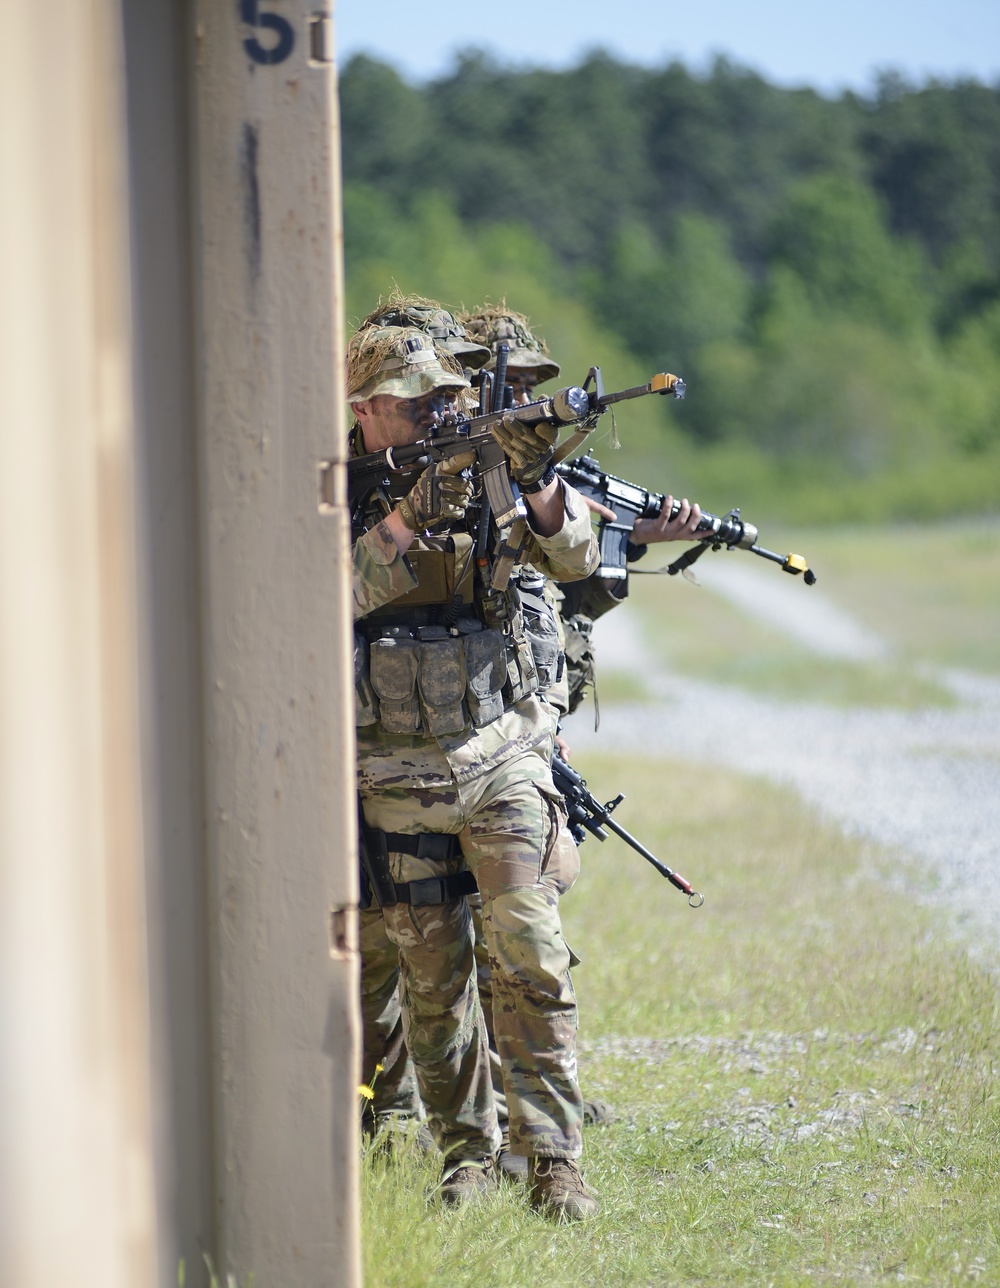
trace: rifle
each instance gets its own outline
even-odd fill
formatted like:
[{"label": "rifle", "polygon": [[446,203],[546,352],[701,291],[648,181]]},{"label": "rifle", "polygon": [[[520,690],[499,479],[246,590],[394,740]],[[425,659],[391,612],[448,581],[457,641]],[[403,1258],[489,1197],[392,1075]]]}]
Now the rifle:
[{"label": "rifle", "polygon": [[[615,510],[616,521],[601,518],[598,530],[601,560],[597,575],[610,579],[624,579],[627,575],[628,547],[635,518],[654,518],[660,515],[665,497],[603,471],[594,457],[585,454],[567,462],[560,462],[556,467],[559,474],[581,494]],[[664,569],[670,576],[685,571],[709,549],[739,548],[779,564],[783,570],[793,575],[802,574],[806,585],[815,585],[816,577],[802,556],[793,553],[783,556],[757,545],[759,533],[756,526],[741,519],[738,508],[721,517],[704,512],[694,535],[702,543],[689,549]],[[670,519],[679,513],[680,505],[676,500],[670,509]]]},{"label": "rifle", "polygon": [[553,757],[551,767],[554,784],[563,796],[568,810],[570,831],[578,845],[582,843],[588,831],[602,842],[607,839],[608,828],[640,854],[679,890],[688,895],[688,903],[693,908],[702,907],[705,897],[694,890],[690,882],[665,865],[610,816],[624,798],[624,793],[603,805],[593,796],[582,776],[556,753]]},{"label": "rifle", "polygon": [[526,515],[525,505],[509,475],[506,456],[490,432],[491,427],[500,423],[532,425],[580,426],[570,441],[582,441],[609,407],[619,402],[654,393],[684,398],[684,381],[671,374],[659,373],[647,384],[608,394],[604,393],[599,367],[592,367],[583,385],[564,388],[549,396],[523,406],[504,408],[499,379],[494,387],[493,408],[473,417],[450,416],[433,435],[416,443],[387,449],[348,460],[348,490],[352,504],[378,485],[389,487],[392,475],[426,468],[430,463],[473,451],[477,458],[476,469],[497,528],[504,528]]}]

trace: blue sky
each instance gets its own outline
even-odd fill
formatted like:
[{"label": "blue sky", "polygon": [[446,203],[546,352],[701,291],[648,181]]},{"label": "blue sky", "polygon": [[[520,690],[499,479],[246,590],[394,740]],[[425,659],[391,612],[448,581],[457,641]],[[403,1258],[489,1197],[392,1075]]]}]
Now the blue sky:
[{"label": "blue sky", "polygon": [[354,52],[366,51],[391,63],[412,80],[424,80],[448,70],[456,50],[473,46],[488,48],[507,63],[563,67],[574,64],[585,50],[600,46],[629,61],[655,66],[677,56],[694,69],[704,69],[718,52],[784,86],[810,85],[830,94],[847,87],[866,90],[877,70],[892,67],[919,81],[932,74],[947,79],[970,74],[993,85],[1000,82],[1000,0],[840,0],[836,3],[783,0],[690,0],[683,4],[652,0],[510,0],[488,6],[464,0],[336,0],[337,38],[341,63]]}]

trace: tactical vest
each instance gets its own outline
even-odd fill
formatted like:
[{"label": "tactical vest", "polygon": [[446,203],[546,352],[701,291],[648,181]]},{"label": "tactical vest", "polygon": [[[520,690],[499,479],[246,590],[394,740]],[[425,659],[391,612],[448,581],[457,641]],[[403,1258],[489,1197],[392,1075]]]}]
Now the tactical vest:
[{"label": "tactical vest", "polygon": [[416,538],[407,555],[419,582],[414,589],[364,617],[355,630],[356,713],[358,726],[376,725],[388,734],[448,736],[493,723],[510,706],[534,692],[543,692],[560,678],[563,662],[554,612],[543,596],[544,578],[532,569],[521,568],[506,591],[484,596],[475,590],[473,537],[461,532],[442,537],[424,536]]}]

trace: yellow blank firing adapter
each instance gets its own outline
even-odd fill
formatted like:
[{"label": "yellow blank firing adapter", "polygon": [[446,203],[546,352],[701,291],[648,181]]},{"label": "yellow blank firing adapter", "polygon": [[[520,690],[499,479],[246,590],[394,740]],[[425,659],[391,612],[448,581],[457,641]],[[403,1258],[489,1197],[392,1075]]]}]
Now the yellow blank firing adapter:
[{"label": "yellow blank firing adapter", "polygon": [[792,575],[803,574],[805,582],[810,585],[815,584],[816,578],[809,568],[805,559],[800,554],[789,553],[782,564],[782,569]]},{"label": "yellow blank firing adapter", "polygon": [[667,373],[657,373],[652,379],[649,386],[650,393],[672,394],[683,399],[685,388],[684,382],[680,377]]}]

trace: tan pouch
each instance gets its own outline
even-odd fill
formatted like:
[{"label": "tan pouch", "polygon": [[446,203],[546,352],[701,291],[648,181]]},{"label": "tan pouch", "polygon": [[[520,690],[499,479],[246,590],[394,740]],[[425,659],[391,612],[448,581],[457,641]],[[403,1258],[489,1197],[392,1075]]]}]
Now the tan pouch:
[{"label": "tan pouch", "polygon": [[456,636],[441,640],[421,643],[418,684],[425,731],[435,737],[462,732],[467,723],[462,703],[466,688],[463,641]]},{"label": "tan pouch", "polygon": [[407,553],[407,557],[418,582],[417,586],[392,602],[393,609],[455,602],[456,595],[462,604],[472,604],[475,561],[472,552],[473,539],[469,534],[458,533],[449,536],[439,537],[421,536],[414,541]]},{"label": "tan pouch", "polygon": [[371,682],[380,703],[380,726],[388,733],[417,733],[420,729],[420,707],[416,693],[416,688],[421,644],[409,638],[381,638],[372,642],[370,648],[370,670]]}]

